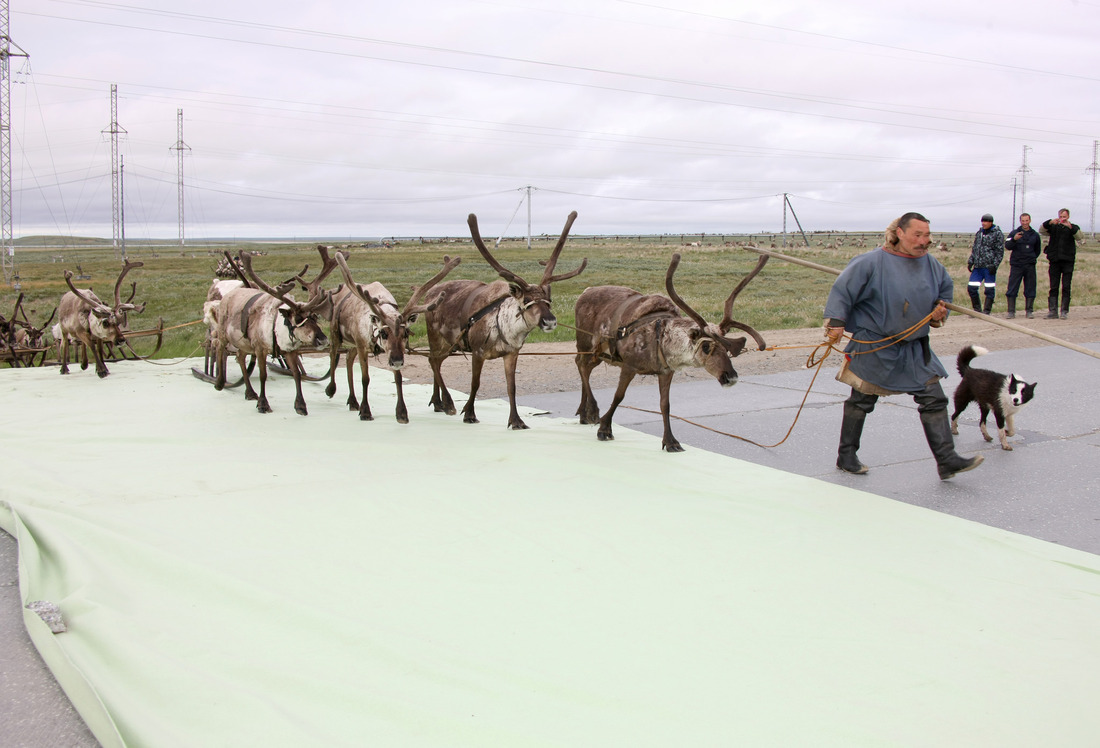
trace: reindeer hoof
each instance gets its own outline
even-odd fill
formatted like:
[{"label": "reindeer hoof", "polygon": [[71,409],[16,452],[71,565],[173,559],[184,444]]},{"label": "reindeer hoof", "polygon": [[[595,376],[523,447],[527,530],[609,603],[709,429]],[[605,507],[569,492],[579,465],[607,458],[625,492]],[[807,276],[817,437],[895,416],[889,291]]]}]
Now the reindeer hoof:
[{"label": "reindeer hoof", "polygon": [[671,443],[662,445],[662,449],[667,452],[673,453],[684,452],[684,448],[681,446],[679,442],[673,442]]},{"label": "reindeer hoof", "polygon": [[336,387],[334,384],[330,384],[326,387],[325,392],[326,396],[331,399],[334,395],[336,391]]},{"label": "reindeer hoof", "polygon": [[509,422],[509,428],[513,430],[521,430],[530,428],[522,420],[518,420],[515,422]]},{"label": "reindeer hoof", "polygon": [[474,414],[466,414],[463,419],[464,423],[474,424],[479,423],[479,421]]},{"label": "reindeer hoof", "polygon": [[60,374],[62,375],[66,375],[70,374],[69,368],[65,367],[60,370]]},{"label": "reindeer hoof", "polygon": [[359,415],[359,419],[362,421],[372,421],[373,417],[371,413],[367,412],[368,413],[362,413],[362,411]]},{"label": "reindeer hoof", "polygon": [[98,371],[96,372],[98,377],[102,379],[103,378],[107,377],[110,373],[106,370],[101,370],[103,371]]},{"label": "reindeer hoof", "polygon": [[272,409],[265,403],[258,403],[257,408],[258,412],[263,413],[271,413]]},{"label": "reindeer hoof", "polygon": [[615,439],[611,431],[605,431],[601,430],[597,432],[597,436],[598,440],[603,441],[611,441]]},{"label": "reindeer hoof", "polygon": [[396,415],[396,421],[401,424],[409,424],[409,419],[407,415]]}]

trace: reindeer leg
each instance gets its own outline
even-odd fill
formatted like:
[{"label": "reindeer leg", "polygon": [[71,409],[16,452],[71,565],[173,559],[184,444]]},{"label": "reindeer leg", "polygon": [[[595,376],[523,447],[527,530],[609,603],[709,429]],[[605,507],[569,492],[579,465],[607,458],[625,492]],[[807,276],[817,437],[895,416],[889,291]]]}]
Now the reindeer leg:
[{"label": "reindeer leg", "polygon": [[444,412],[448,415],[456,415],[456,409],[452,398],[443,380],[441,373],[441,368],[444,358],[439,358],[429,357],[429,362],[433,372],[433,394],[429,404],[433,406],[435,412]]},{"label": "reindeer leg", "polygon": [[[304,367],[299,353],[295,352],[291,352],[286,355],[295,383],[296,391],[296,396],[294,406],[295,412],[304,416],[308,415],[308,411],[304,398],[302,390],[302,383],[304,372]],[[263,380],[261,380],[261,388],[263,385]]]},{"label": "reindeer leg", "polygon": [[212,365],[213,369],[210,373],[214,375],[214,386],[216,391],[223,391],[226,381],[226,370],[228,353],[225,345],[219,340],[217,344]]},{"label": "reindeer leg", "polygon": [[[257,401],[257,410],[261,413],[268,413],[273,412],[266,397],[267,363],[267,357],[262,355],[257,354],[257,359],[259,363],[259,369],[260,389]],[[252,396],[256,397],[254,391]],[[248,387],[251,389],[250,382]]]},{"label": "reindeer leg", "polygon": [[349,395],[346,401],[349,410],[354,411],[359,411],[359,402],[355,394],[354,373],[354,365],[358,351],[353,346],[348,352],[346,362],[346,373],[349,392]]},{"label": "reindeer leg", "polygon": [[406,405],[403,396],[403,377],[399,371],[394,371],[395,387],[397,396],[396,419],[398,423],[407,424],[409,420]]},{"label": "reindeer leg", "polygon": [[60,344],[61,348],[59,356],[61,363],[60,374],[65,375],[69,374],[68,361],[69,345],[68,334],[62,332]]},{"label": "reindeer leg", "polygon": [[612,431],[612,420],[615,411],[625,396],[626,390],[636,374],[635,370],[628,368],[624,366],[621,370],[618,386],[612,403],[609,409],[599,421],[599,428],[597,434],[597,438],[601,441],[609,441],[614,439]]},{"label": "reindeer leg", "polygon": [[[258,400],[259,397],[252,385],[250,378],[250,373],[248,368],[245,363],[246,354],[241,350],[237,355],[238,364],[241,369],[245,385],[245,397],[246,401],[251,401]],[[266,362],[265,361],[260,370],[266,374]],[[259,358],[260,357],[253,357],[253,363]]]},{"label": "reindeer leg", "polygon": [[110,374],[104,361],[104,353],[100,343],[98,341],[94,344],[93,353],[95,361],[95,369],[96,373],[99,378],[104,378]]},{"label": "reindeer leg", "polygon": [[359,419],[366,421],[373,420],[368,400],[369,375],[368,356],[367,352],[364,348],[360,353],[359,357],[360,361],[362,392],[362,402],[359,409]]},{"label": "reindeer leg", "polygon": [[590,384],[590,375],[600,363],[599,359],[595,356],[583,353],[578,353],[575,358],[581,382],[581,401],[576,413],[580,418],[580,424],[594,424],[599,422],[598,404],[592,392]]},{"label": "reindeer leg", "polygon": [[81,344],[80,351],[80,367],[82,371],[88,369],[88,346],[85,344]]},{"label": "reindeer leg", "polygon": [[473,353],[471,359],[471,384],[469,397],[463,409],[464,419],[464,423],[478,423],[474,408],[475,398],[480,385],[480,379],[481,373],[485,359]]},{"label": "reindeer leg", "polygon": [[331,399],[334,395],[336,391],[336,372],[338,365],[341,347],[341,343],[335,330],[337,325],[333,323],[332,328],[333,331],[330,342],[330,367],[329,376],[330,380],[325,390],[326,396]]},{"label": "reindeer leg", "polygon": [[510,411],[508,427],[516,430],[529,428],[519,416],[516,403],[516,387],[515,378],[517,365],[519,357],[519,351],[517,350],[504,356],[505,373],[510,405]]},{"label": "reindeer leg", "polygon": [[683,448],[672,434],[670,423],[670,389],[673,373],[669,372],[658,376],[662,418],[664,429],[662,441],[662,450],[669,452],[684,452]]}]

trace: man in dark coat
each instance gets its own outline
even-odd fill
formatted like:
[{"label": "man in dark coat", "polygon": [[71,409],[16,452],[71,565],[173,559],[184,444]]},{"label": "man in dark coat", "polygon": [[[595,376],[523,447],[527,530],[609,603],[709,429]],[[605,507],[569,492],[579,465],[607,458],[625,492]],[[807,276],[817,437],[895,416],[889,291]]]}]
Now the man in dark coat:
[{"label": "man in dark coat", "polygon": [[1024,212],[1020,217],[1020,225],[1010,234],[1005,246],[1010,255],[1010,271],[1006,293],[1007,311],[1006,318],[1011,319],[1015,318],[1016,299],[1022,281],[1024,291],[1026,318],[1034,318],[1033,306],[1037,291],[1036,264],[1041,251],[1041,238],[1038,232],[1031,228],[1031,216]]},{"label": "man in dark coat", "polygon": [[1049,261],[1049,270],[1050,290],[1048,298],[1048,319],[1055,319],[1059,317],[1059,287],[1061,291],[1060,319],[1067,319],[1070,302],[1072,277],[1075,262],[1076,240],[1080,231],[1079,226],[1070,222],[1070,211],[1064,208],[1059,210],[1057,219],[1049,219],[1042,224],[1042,233],[1051,237],[1044,251]]},{"label": "man in dark coat", "polygon": [[[970,272],[968,291],[974,311],[990,314],[994,303],[996,288],[996,272],[1003,258],[1005,250],[1005,240],[1003,232],[995,225],[993,216],[987,213],[982,216],[980,229],[976,232],[967,266]],[[980,292],[983,286],[985,295],[984,309],[981,305]]]}]

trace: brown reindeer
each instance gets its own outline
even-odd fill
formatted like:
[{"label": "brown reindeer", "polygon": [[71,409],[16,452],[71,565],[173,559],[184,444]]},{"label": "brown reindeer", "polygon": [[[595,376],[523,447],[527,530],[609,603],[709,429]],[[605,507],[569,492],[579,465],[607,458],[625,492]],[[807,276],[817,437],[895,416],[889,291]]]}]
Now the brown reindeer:
[{"label": "brown reindeer", "polygon": [[29,367],[34,365],[34,360],[39,350],[43,348],[40,364],[45,361],[45,333],[57,312],[56,306],[46,321],[40,325],[34,325],[30,320],[23,306],[24,294],[20,293],[16,301],[10,320],[0,314],[0,360],[7,360],[12,368],[23,366]]},{"label": "brown reindeer", "polygon": [[[600,441],[612,440],[612,418],[636,374],[657,374],[664,429],[661,448],[669,452],[682,452],[683,448],[673,435],[670,426],[670,385],[675,371],[691,367],[702,367],[724,387],[736,384],[738,377],[731,360],[742,352],[747,338],[727,339],[726,334],[732,327],[748,332],[763,351],[767,346],[759,333],[747,325],[732,320],[732,309],[736,297],[767,261],[767,256],[762,256],[754,270],[743,279],[726,300],[723,320],[717,325],[709,324],[675,292],[673,276],[681,258],[674,253],[666,277],[667,296],[646,295],[622,286],[587,287],[575,304],[577,363],[582,385],[581,403],[577,411],[582,424],[599,424],[597,436]],[[619,368],[621,373],[612,404],[602,418],[590,385],[590,373],[603,361]],[[689,317],[681,317],[679,309]]]},{"label": "brown reindeer", "polygon": [[68,348],[71,339],[82,344],[84,349],[81,355],[81,369],[87,369],[87,351],[91,350],[95,360],[97,375],[101,378],[108,376],[109,372],[104,362],[104,346],[122,344],[125,340],[128,312],[143,313],[146,303],[138,305],[130,303],[136,293],[136,284],[132,284],[132,292],[127,302],[121,302],[119,292],[123,280],[130,270],[142,267],[143,262],[131,262],[126,260],[114,286],[114,306],[107,306],[89,289],[77,289],[72,282],[73,272],[66,270],[64,276],[70,291],[63,295],[58,307],[59,317],[61,375],[69,374],[68,363]]},{"label": "brown reindeer", "polygon": [[[397,395],[396,420],[406,425],[409,419],[403,395],[403,381],[400,371],[404,364],[404,356],[409,336],[409,327],[421,313],[433,308],[446,298],[445,294],[437,296],[432,306],[419,305],[423,296],[461,262],[461,258],[444,257],[444,268],[426,283],[415,290],[403,309],[399,308],[394,297],[383,284],[376,282],[363,286],[355,282],[343,256],[338,254],[336,259],[346,282],[334,293],[330,330],[330,381],[325,394],[331,398],[336,392],[336,372],[340,353],[346,342],[351,344],[346,360],[346,369],[349,392],[347,403],[350,410],[357,410],[361,420],[372,420],[368,399],[369,374],[368,355],[385,355],[386,365],[393,372]],[[357,355],[360,361],[362,392],[362,403],[356,398],[353,367]]]},{"label": "brown reindeer", "polygon": [[463,409],[464,423],[477,423],[474,404],[485,360],[503,358],[510,403],[509,428],[526,429],[526,425],[519,416],[516,405],[515,373],[520,349],[529,333],[536,327],[548,332],[555,328],[557,321],[551,310],[551,283],[578,276],[588,264],[585,258],[576,270],[560,275],[552,274],[576,216],[575,210],[569,215],[561,235],[549,259],[539,284],[533,285],[502,266],[491,254],[480,236],[476,216],[470,213],[468,220],[473,242],[488,263],[504,279],[488,283],[472,280],[455,280],[442,283],[433,288],[426,298],[429,305],[438,304],[425,314],[430,351],[429,359],[434,375],[432,403],[436,412],[456,413],[455,406],[441,375],[442,362],[453,352],[467,352],[471,354],[472,373],[469,397]]},{"label": "brown reindeer", "polygon": [[[241,287],[227,291],[222,298],[217,311],[217,343],[215,389],[220,391],[225,387],[228,350],[234,350],[246,384],[245,400],[257,400],[257,410],[262,413],[272,412],[266,396],[267,358],[273,354],[285,356],[296,385],[295,413],[308,415],[301,385],[303,368],[300,359],[301,351],[322,349],[329,343],[318,322],[318,315],[327,315],[332,293],[321,290],[320,284],[337,266],[336,261],[329,256],[326,248],[318,247],[324,265],[316,278],[308,283],[300,275],[273,289],[253,271],[250,253],[241,252],[241,262],[245,274],[254,288]],[[251,354],[259,364],[260,390],[258,395],[252,386],[245,360]],[[310,291],[306,303],[298,303],[288,293],[299,282]]]}]

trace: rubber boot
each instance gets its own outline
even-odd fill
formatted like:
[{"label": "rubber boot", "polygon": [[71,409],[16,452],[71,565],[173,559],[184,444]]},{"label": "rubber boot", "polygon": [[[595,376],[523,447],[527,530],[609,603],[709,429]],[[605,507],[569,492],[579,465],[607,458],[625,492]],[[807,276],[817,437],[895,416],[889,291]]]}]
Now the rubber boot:
[{"label": "rubber boot", "polygon": [[1016,315],[1015,316],[1016,298],[1014,297],[1006,297],[1006,302],[1007,308],[1006,319],[1014,319]]},{"label": "rubber boot", "polygon": [[947,410],[940,410],[921,412],[920,418],[928,444],[936,460],[938,473],[941,480],[949,479],[957,474],[975,468],[985,460],[981,454],[966,459],[955,451]]},{"label": "rubber boot", "polygon": [[853,405],[845,401],[838,453],[836,465],[838,469],[855,474],[864,474],[868,472],[869,468],[860,462],[857,456],[866,413]]},{"label": "rubber boot", "polygon": [[991,314],[991,312],[994,302],[994,294],[985,294],[985,302],[984,306],[983,313],[987,315]]},{"label": "rubber boot", "polygon": [[981,301],[977,289],[968,286],[969,295],[972,303],[972,307],[975,312],[981,312]]},{"label": "rubber boot", "polygon": [[1034,318],[1034,311],[1033,307],[1034,303],[1034,298],[1025,298],[1026,314],[1026,318],[1030,319]]},{"label": "rubber boot", "polygon": [[1056,296],[1050,296],[1048,299],[1048,314],[1046,315],[1046,319],[1058,319],[1058,305]]}]

